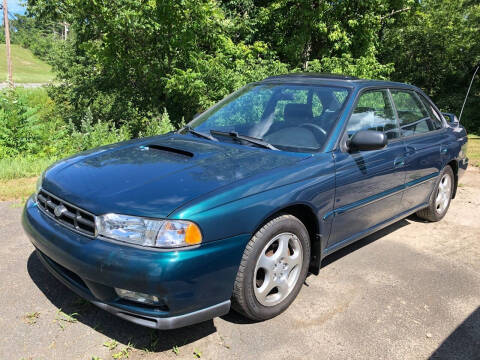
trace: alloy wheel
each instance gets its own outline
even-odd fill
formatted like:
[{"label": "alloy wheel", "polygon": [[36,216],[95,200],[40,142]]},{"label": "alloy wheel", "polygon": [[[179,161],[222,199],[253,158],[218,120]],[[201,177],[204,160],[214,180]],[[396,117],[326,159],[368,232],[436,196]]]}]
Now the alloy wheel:
[{"label": "alloy wheel", "polygon": [[254,273],[253,283],[255,296],[258,302],[265,306],[274,306],[280,303],[288,296],[295,286],[300,275],[303,262],[303,250],[301,242],[295,234],[287,232],[277,235],[271,239],[263,249],[257,261]]},{"label": "alloy wheel", "polygon": [[439,183],[438,188],[437,194],[435,202],[435,208],[438,214],[442,214],[448,206],[451,197],[452,189],[452,180],[449,174],[445,173],[442,177]]}]

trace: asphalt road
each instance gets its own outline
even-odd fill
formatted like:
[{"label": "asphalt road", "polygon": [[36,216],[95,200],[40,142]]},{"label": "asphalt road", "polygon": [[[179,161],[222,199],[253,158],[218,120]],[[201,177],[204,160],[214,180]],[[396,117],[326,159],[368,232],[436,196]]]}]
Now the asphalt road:
[{"label": "asphalt road", "polygon": [[[16,88],[17,87],[32,88],[36,88],[41,87],[47,85],[46,83],[15,83]],[[0,89],[8,88],[9,86],[10,85],[6,82],[0,82]]]},{"label": "asphalt road", "polygon": [[[281,316],[266,322],[251,323],[232,312],[224,317],[186,328],[172,331],[155,331],[130,324],[84,302],[53,278],[41,265],[20,226],[21,206],[10,202],[0,203],[0,232],[1,236],[0,259],[0,359],[91,359],[95,356],[105,360],[128,354],[129,359],[192,359],[199,356],[203,359],[382,359],[480,359],[480,170],[473,168],[462,178],[458,194],[445,218],[439,223],[425,223],[413,216],[397,223],[325,259],[319,276],[310,276],[294,304]],[[77,313],[76,320],[66,321],[60,310],[68,314]]]}]

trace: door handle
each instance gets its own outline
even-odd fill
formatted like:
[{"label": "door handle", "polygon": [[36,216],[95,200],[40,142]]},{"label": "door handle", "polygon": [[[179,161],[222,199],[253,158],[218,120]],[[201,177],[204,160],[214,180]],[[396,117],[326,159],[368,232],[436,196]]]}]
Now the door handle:
[{"label": "door handle", "polygon": [[444,145],[443,144],[440,148],[440,153],[442,154],[446,154],[448,151],[448,147]]},{"label": "door handle", "polygon": [[405,158],[403,157],[397,157],[396,159],[395,157],[394,164],[394,168],[399,168],[404,166],[405,164]]}]

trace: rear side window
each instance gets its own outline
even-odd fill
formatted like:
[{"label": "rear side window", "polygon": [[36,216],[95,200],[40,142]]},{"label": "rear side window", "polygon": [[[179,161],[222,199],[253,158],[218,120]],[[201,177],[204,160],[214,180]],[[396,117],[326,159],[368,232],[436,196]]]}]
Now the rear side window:
[{"label": "rear side window", "polygon": [[430,103],[425,97],[421,96],[420,97],[420,98],[426,109],[429,114],[432,126],[434,130],[435,130],[439,129],[443,127],[443,123],[440,116]]},{"label": "rear side window", "polygon": [[347,131],[349,138],[356,132],[362,130],[372,130],[384,132],[389,140],[399,137],[399,133],[396,120],[393,112],[393,108],[386,90],[372,90],[362,93],[360,96],[356,106],[349,120],[347,127]]},{"label": "rear side window", "polygon": [[426,106],[415,93],[411,91],[395,90],[391,90],[392,97],[398,114],[401,135],[405,137],[408,136],[413,136],[423,134],[440,128],[441,126],[435,118],[434,113],[430,113]]}]

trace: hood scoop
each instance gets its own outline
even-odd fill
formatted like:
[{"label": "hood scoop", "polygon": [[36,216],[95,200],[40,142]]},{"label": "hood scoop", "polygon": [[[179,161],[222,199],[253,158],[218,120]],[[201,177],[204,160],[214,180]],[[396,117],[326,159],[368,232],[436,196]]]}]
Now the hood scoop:
[{"label": "hood scoop", "polygon": [[144,145],[140,146],[140,150],[154,150],[167,152],[176,154],[191,158],[195,155],[191,152],[181,149],[165,146],[154,144],[150,144],[148,145]]}]

